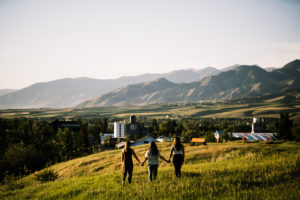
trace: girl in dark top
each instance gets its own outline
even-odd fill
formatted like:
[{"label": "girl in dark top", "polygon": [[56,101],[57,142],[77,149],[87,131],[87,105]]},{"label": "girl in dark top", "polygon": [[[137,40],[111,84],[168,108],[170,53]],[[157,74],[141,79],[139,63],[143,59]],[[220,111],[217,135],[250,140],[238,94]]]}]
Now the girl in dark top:
[{"label": "girl in dark top", "polygon": [[173,156],[173,164],[175,169],[175,173],[176,177],[181,177],[181,167],[184,161],[184,147],[181,143],[179,138],[177,137],[176,137],[170,151],[169,162],[173,154],[174,158]]},{"label": "girl in dark top", "polygon": [[149,150],[145,153],[145,160],[143,161],[142,166],[143,166],[147,159],[148,161],[148,177],[151,182],[153,176],[153,180],[156,180],[158,167],[158,158],[160,158],[165,161],[168,162],[170,162],[164,158],[160,153],[158,150],[156,143],[153,140],[150,144]]},{"label": "girl in dark top", "polygon": [[124,185],[127,174],[128,172],[128,182],[130,185],[132,178],[133,166],[132,155],[134,156],[137,161],[141,164],[141,163],[135,153],[133,149],[130,148],[130,142],[128,141],[126,141],[124,149],[122,151],[122,158],[123,170],[123,174],[122,185]]}]

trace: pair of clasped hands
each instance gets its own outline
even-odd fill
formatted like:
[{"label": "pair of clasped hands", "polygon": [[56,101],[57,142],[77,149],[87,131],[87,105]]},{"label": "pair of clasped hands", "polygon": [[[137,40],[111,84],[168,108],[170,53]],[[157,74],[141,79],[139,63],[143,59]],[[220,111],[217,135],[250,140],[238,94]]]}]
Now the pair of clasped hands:
[{"label": "pair of clasped hands", "polygon": [[[147,159],[146,159],[142,162],[143,163],[139,162],[141,165],[142,166],[144,166],[144,162],[145,163]],[[168,160],[163,159],[165,162],[170,163],[170,159]]]}]

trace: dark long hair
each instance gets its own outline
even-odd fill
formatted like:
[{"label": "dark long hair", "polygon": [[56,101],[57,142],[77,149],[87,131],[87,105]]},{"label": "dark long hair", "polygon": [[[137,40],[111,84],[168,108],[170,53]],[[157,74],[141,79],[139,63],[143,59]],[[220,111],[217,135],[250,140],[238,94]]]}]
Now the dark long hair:
[{"label": "dark long hair", "polygon": [[180,138],[178,137],[177,136],[174,140],[173,146],[174,145],[177,151],[180,151],[182,149],[182,145],[180,141]]},{"label": "dark long hair", "polygon": [[153,140],[150,144],[149,151],[150,151],[150,155],[158,155],[158,151],[159,152],[156,144]]},{"label": "dark long hair", "polygon": [[126,152],[130,149],[130,145],[131,145],[130,141],[126,141],[125,143],[125,147],[124,148]]}]

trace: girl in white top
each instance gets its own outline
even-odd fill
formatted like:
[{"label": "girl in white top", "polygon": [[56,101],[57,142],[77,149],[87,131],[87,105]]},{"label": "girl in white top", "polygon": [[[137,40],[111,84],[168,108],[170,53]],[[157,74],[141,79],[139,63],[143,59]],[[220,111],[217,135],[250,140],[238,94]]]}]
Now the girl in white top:
[{"label": "girl in white top", "polygon": [[170,152],[169,161],[168,159],[169,163],[171,158],[173,155],[173,163],[175,171],[176,178],[177,177],[181,177],[181,167],[184,161],[184,147],[181,143],[179,138],[177,136],[174,141],[174,143],[171,148]]},{"label": "girl in white top", "polygon": [[153,175],[153,180],[156,180],[158,167],[158,159],[159,157],[163,160],[167,162],[170,162],[164,158],[159,152],[155,142],[152,141],[150,144],[149,150],[145,153],[145,159],[142,164],[142,167],[146,161],[147,159],[148,161],[148,177],[150,181],[152,181],[152,177]]}]

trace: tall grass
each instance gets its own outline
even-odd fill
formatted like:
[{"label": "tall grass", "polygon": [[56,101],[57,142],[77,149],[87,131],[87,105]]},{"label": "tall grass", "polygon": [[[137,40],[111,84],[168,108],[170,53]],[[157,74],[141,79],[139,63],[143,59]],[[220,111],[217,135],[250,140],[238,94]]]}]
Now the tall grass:
[{"label": "tall grass", "polygon": [[[152,183],[147,180],[147,167],[134,166],[133,183],[121,186],[121,173],[120,150],[104,152],[51,166],[48,170],[53,170],[59,175],[59,179],[51,182],[42,183],[33,178],[37,175],[32,175],[15,182],[17,187],[8,189],[5,185],[1,187],[0,198],[5,199],[300,199],[300,143],[294,142],[287,142],[272,144],[255,143],[247,144],[234,142],[225,144],[209,144],[205,146],[192,146],[186,145],[186,161],[182,169],[184,175],[180,178],[175,178],[172,165],[164,162],[159,165],[158,179]],[[169,142],[157,145],[164,157],[168,157]],[[147,146],[134,148],[141,160],[147,147]]]}]

